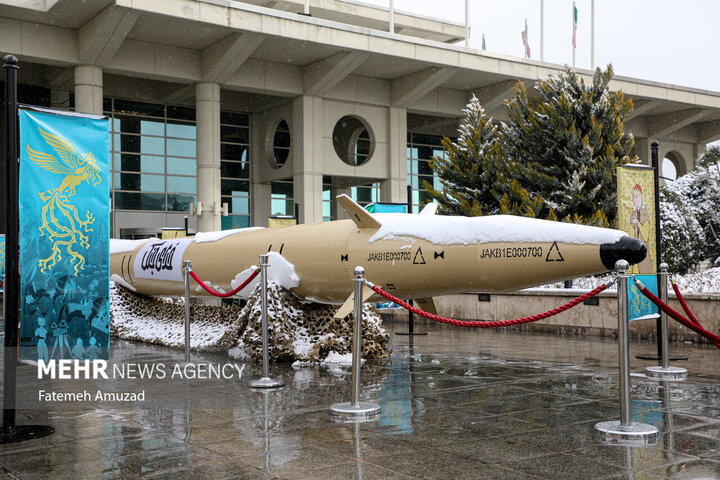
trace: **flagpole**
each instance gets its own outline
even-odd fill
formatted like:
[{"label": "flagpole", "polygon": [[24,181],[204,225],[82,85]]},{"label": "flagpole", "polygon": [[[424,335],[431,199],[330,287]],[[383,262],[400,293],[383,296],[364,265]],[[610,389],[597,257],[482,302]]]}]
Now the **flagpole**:
[{"label": "flagpole", "polygon": [[390,33],[394,33],[395,28],[394,13],[394,0],[390,0],[389,3],[389,31]]},{"label": "flagpole", "polygon": [[[573,37],[574,41],[575,39],[576,31],[576,20],[575,16],[576,8],[576,4],[574,0],[573,2],[572,19]],[[573,43],[573,51],[572,60],[573,68],[575,68],[576,64],[576,54],[575,49],[576,51],[575,41]]]},{"label": "flagpole", "polygon": [[469,21],[469,0],[465,0],[465,46],[468,47],[469,45],[470,32]]},{"label": "flagpole", "polygon": [[540,60],[544,62],[544,0],[541,0],[540,5]]},{"label": "flagpole", "polygon": [[596,64],[595,63],[595,23],[594,19],[595,13],[595,0],[591,0],[591,69],[595,69]]}]

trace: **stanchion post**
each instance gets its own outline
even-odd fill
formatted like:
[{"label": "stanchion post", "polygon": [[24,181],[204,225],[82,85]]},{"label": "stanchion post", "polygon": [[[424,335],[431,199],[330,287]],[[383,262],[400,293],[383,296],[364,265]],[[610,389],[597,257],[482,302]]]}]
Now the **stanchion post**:
[{"label": "stanchion post", "polygon": [[190,363],[190,340],[191,336],[190,327],[191,316],[190,293],[190,282],[191,260],[184,260],[183,263],[184,285],[185,307],[185,362]]},{"label": "stanchion post", "polygon": [[618,260],[615,265],[615,269],[618,276],[617,294],[618,298],[618,341],[619,365],[620,421],[601,422],[595,425],[595,429],[602,434],[605,441],[609,443],[614,443],[634,445],[646,445],[658,443],[658,430],[655,426],[631,421],[631,411],[629,363],[628,326],[628,276],[629,263],[624,260]]},{"label": "stanchion post", "polygon": [[[670,381],[674,380],[678,381],[685,380],[688,374],[687,369],[680,367],[669,367],[670,356],[669,351],[669,333],[667,315],[662,309],[660,312],[660,330],[661,334],[657,340],[663,344],[660,350],[661,362],[660,366],[653,366],[645,368],[645,374],[650,378],[665,381]],[[667,305],[668,297],[668,272],[669,266],[665,263],[660,263],[658,278],[660,299]]]},{"label": "stanchion post", "polygon": [[270,379],[269,374],[268,334],[268,321],[267,317],[268,313],[267,302],[267,281],[268,255],[264,254],[259,256],[261,291],[261,320],[263,352],[262,354],[263,360],[263,377],[258,380],[253,380],[249,382],[249,386],[255,388],[269,388],[280,387],[284,385],[284,381],[280,378],[276,379]]},{"label": "stanchion post", "polygon": [[362,342],[362,292],[364,284],[364,278],[365,271],[363,267],[357,266],[354,270],[354,303],[353,326],[352,361],[352,377],[351,402],[333,404],[330,409],[332,415],[353,421],[360,421],[372,419],[380,413],[381,408],[377,403],[369,402],[360,402],[359,398],[360,386],[360,377]]}]

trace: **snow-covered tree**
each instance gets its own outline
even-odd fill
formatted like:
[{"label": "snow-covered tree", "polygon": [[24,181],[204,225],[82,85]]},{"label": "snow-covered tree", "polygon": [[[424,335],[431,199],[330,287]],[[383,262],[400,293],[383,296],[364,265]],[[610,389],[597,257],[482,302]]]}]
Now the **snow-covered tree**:
[{"label": "snow-covered tree", "polygon": [[660,194],[660,212],[662,239],[661,244],[663,261],[668,263],[670,272],[684,274],[693,266],[701,261],[703,257],[703,230],[690,207],[682,196],[668,188],[662,188]]},{"label": "snow-covered tree", "polygon": [[453,142],[447,137],[442,140],[446,155],[434,157],[429,163],[441,181],[443,189],[437,190],[427,182],[423,183],[425,188],[439,204],[440,213],[456,215],[474,216],[498,213],[498,203],[493,194],[493,188],[497,180],[497,165],[504,161],[505,155],[498,137],[498,127],[486,116],[478,99],[474,95],[463,112],[465,117],[459,130],[457,140]]},{"label": "snow-covered tree", "polygon": [[[698,161],[698,168],[664,187],[662,191],[668,200],[673,204],[673,198],[678,198],[674,203],[683,205],[685,218],[692,217],[699,226],[699,231],[689,225],[683,225],[687,220],[678,220],[669,215],[668,225],[663,227],[663,258],[670,264],[670,258],[674,255],[684,255],[680,251],[686,248],[694,257],[693,263],[698,263],[707,260],[716,266],[720,264],[720,200],[720,147],[711,147]],[[696,250],[688,246],[693,244],[692,239],[680,237],[674,234],[668,235],[667,231],[679,230],[687,227],[686,237],[693,236],[700,245]],[[662,215],[666,215],[666,207],[661,205]],[[665,226],[665,216],[661,216]]]},{"label": "snow-covered tree", "polygon": [[612,66],[604,72],[597,68],[590,86],[570,68],[558,76],[538,81],[535,86],[537,95],[530,96],[522,83],[517,86],[513,98],[506,102],[510,119],[502,128],[502,140],[507,160],[497,166],[500,181],[495,189],[500,202],[500,211],[528,215],[526,199],[542,199],[543,204],[539,212],[533,209],[534,216],[597,225],[611,225],[615,223],[617,211],[616,198],[616,167],[631,161],[630,153],[634,141],[632,136],[623,133],[623,122],[632,109],[632,102],[625,100],[622,92],[610,92],[608,85],[613,75]]}]

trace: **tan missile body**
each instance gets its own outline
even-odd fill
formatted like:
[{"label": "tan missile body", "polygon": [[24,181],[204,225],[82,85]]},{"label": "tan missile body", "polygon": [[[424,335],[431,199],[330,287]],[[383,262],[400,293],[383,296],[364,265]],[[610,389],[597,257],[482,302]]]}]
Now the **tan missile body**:
[{"label": "tan missile body", "polygon": [[[317,302],[339,304],[347,301],[352,294],[354,266],[364,266],[368,280],[401,298],[429,299],[434,296],[472,291],[487,292],[503,292],[608,271],[618,258],[625,258],[633,264],[645,257],[644,245],[620,231],[509,216],[481,217],[496,220],[496,225],[487,225],[488,229],[506,229],[508,240],[465,243],[474,236],[473,231],[480,232],[480,240],[498,240],[504,232],[483,234],[482,218],[446,217],[430,215],[380,214],[371,215],[347,197],[341,196],[339,201],[353,219],[269,229],[246,229],[205,241],[199,236],[195,239],[153,240],[111,255],[111,274],[113,280],[144,295],[183,296],[182,260],[191,260],[193,272],[213,288],[228,291],[243,281],[237,275],[258,263],[258,255],[276,251],[293,267],[300,283],[290,291],[299,298]],[[536,225],[540,228],[537,241],[524,240],[534,236],[528,229]],[[599,240],[594,243],[579,243],[596,232]],[[580,238],[568,234],[574,228],[583,229]],[[193,295],[209,295],[204,292],[192,285]],[[393,230],[387,225],[403,224]],[[249,287],[239,293],[248,296]],[[420,226],[417,232],[413,231],[415,222]]]}]

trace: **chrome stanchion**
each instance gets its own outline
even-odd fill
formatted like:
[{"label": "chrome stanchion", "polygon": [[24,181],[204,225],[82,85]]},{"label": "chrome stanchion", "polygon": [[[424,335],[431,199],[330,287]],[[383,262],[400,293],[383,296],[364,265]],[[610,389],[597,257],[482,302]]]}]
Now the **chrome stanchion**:
[{"label": "chrome stanchion", "polygon": [[190,282],[191,260],[184,260],[183,263],[185,306],[185,362],[190,363],[190,320],[191,316],[190,295]]},{"label": "chrome stanchion", "polygon": [[330,409],[332,415],[340,417],[358,420],[368,419],[380,413],[381,408],[378,404],[370,402],[360,402],[359,398],[360,390],[360,375],[362,344],[362,292],[364,284],[363,278],[365,271],[363,267],[357,266],[354,270],[354,307],[353,330],[352,357],[352,379],[351,402],[333,404]]},{"label": "chrome stanchion", "polygon": [[269,376],[268,334],[268,322],[267,317],[268,313],[267,304],[267,280],[268,254],[259,255],[259,261],[261,272],[261,315],[263,347],[263,377],[257,380],[253,380],[248,383],[249,386],[255,388],[269,388],[280,387],[284,385],[284,381],[280,378],[272,380]]},{"label": "chrome stanchion", "polygon": [[658,443],[658,430],[655,426],[631,421],[630,381],[629,366],[628,325],[628,277],[627,272],[630,264],[624,260],[618,260],[614,266],[618,275],[617,295],[618,299],[618,327],[619,361],[619,381],[621,416],[620,421],[610,421],[597,423],[594,428],[603,435],[604,441],[611,443],[616,443],[628,445],[646,445]]},{"label": "chrome stanchion", "polygon": [[[645,372],[648,378],[666,381],[678,381],[685,380],[688,374],[687,369],[680,367],[669,367],[669,336],[667,316],[663,311],[660,312],[662,337],[662,346],[661,365],[657,366],[646,367]],[[668,278],[668,270],[669,266],[665,263],[661,263],[660,268],[660,293],[660,299],[667,304],[668,298],[668,290],[667,286]]]}]

